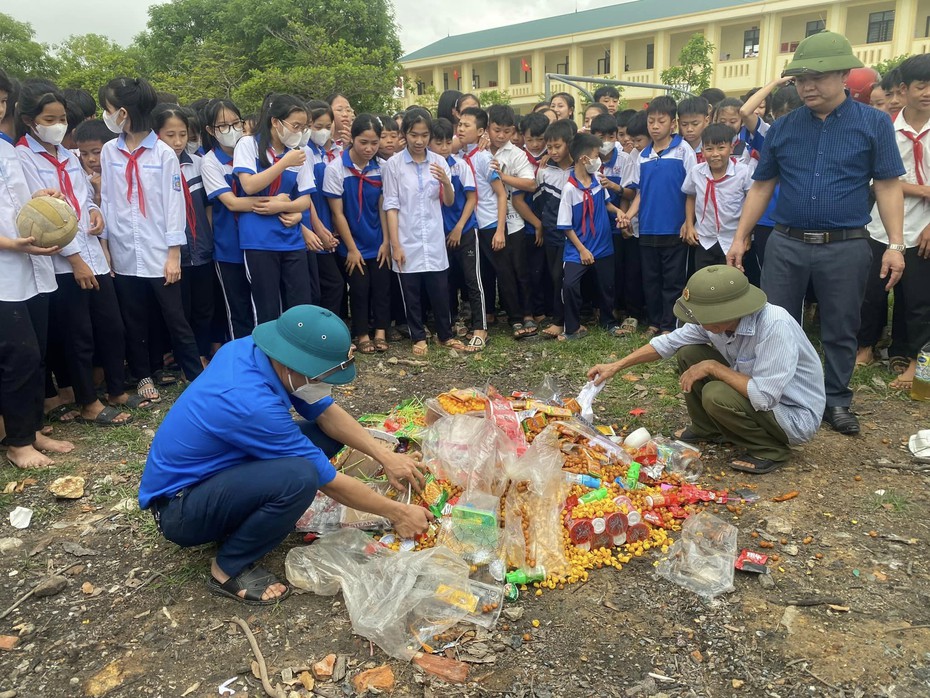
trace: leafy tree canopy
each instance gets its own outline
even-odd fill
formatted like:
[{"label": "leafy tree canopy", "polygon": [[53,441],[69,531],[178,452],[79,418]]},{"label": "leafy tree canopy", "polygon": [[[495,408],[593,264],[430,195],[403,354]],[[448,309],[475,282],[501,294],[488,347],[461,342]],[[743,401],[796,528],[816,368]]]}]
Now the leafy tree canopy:
[{"label": "leafy tree canopy", "polygon": [[711,86],[711,79],[714,69],[713,58],[715,47],[702,33],[695,33],[682,48],[678,57],[678,65],[663,70],[660,77],[663,83],[670,86],[686,87],[692,93],[700,93]]}]

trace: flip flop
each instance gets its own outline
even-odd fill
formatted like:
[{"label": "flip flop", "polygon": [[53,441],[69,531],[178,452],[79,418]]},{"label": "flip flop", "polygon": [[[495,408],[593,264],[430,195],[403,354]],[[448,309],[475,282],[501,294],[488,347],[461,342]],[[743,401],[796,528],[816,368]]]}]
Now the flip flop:
[{"label": "flip flop", "polygon": [[889,359],[889,368],[894,374],[899,375],[905,372],[910,365],[910,361],[908,358],[900,356],[894,356]]},{"label": "flip flop", "polygon": [[149,409],[155,406],[157,402],[137,394],[128,394],[126,403],[108,403],[117,409],[121,408],[136,409]]},{"label": "flip flop", "polygon": [[535,336],[538,334],[538,326],[536,322],[532,320],[523,322],[523,329],[518,338],[527,338]]},{"label": "flip flop", "polygon": [[358,343],[357,348],[360,354],[371,354],[375,353],[376,349],[374,344],[371,340],[366,340]]},{"label": "flip flop", "polygon": [[588,335],[588,331],[582,328],[576,332],[570,334],[562,333],[557,337],[557,341],[572,341],[584,338]]},{"label": "flip flop", "polygon": [[618,329],[613,333],[617,336],[624,336],[632,334],[636,332],[638,328],[638,320],[632,317],[628,317],[622,321]]},{"label": "flip flop", "polygon": [[387,351],[389,347],[387,339],[382,338],[375,338],[374,341],[375,350],[379,353],[382,353]]},{"label": "flip flop", "polygon": [[428,345],[424,342],[423,344],[415,343],[412,348],[412,352],[414,356],[418,356],[420,357],[428,355]]},{"label": "flip flop", "polygon": [[730,467],[740,472],[755,474],[766,474],[772,472],[782,466],[783,462],[767,459],[754,457],[746,454],[730,462]]},{"label": "flip flop", "polygon": [[465,353],[477,353],[483,351],[487,344],[486,340],[478,336],[473,335],[465,348]]},{"label": "flip flop", "polygon": [[[79,411],[74,404],[61,404],[49,411],[45,416],[48,421],[52,422],[69,423],[75,421],[77,415],[79,415]],[[74,413],[71,417],[66,419],[65,416]]]},{"label": "flip flop", "polygon": [[[88,419],[78,415],[75,419],[76,423],[87,424],[103,427],[111,427],[124,426],[130,424],[133,420],[132,416],[128,413],[108,405],[93,419]],[[128,419],[121,421],[114,421],[123,414],[128,415]]]},{"label": "flip flop", "polygon": [[[283,595],[272,599],[262,600],[262,595],[271,584],[281,583],[277,577],[267,570],[258,566],[244,570],[234,577],[221,584],[211,576],[208,587],[211,592],[217,595],[227,597],[246,605],[267,606],[275,605],[288,597],[291,592],[290,586]],[[238,591],[246,590],[245,597],[239,596]]]},{"label": "flip flop", "polygon": [[162,399],[155,386],[151,377],[149,377],[139,381],[136,387],[136,394],[144,400],[148,400],[152,403],[158,403]]},{"label": "flip flop", "polygon": [[160,387],[170,386],[178,383],[180,379],[178,375],[165,369],[155,370],[152,377],[155,384]]}]

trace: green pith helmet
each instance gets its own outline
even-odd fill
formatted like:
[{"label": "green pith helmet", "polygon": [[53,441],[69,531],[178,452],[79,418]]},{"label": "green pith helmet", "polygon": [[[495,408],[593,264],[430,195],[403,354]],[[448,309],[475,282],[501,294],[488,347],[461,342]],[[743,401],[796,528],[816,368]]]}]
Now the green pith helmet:
[{"label": "green pith helmet", "polygon": [[820,73],[849,70],[863,67],[863,63],[854,55],[851,44],[847,38],[840,34],[828,31],[822,31],[807,38],[800,42],[791,62],[787,66],[783,72],[783,77],[803,75],[813,73]]},{"label": "green pith helmet", "polygon": [[750,315],[763,308],[767,301],[765,293],[749,283],[747,277],[736,268],[725,265],[714,265],[702,269],[691,276],[681,296],[675,303],[674,312],[677,318],[684,322],[705,325],[727,322]]}]

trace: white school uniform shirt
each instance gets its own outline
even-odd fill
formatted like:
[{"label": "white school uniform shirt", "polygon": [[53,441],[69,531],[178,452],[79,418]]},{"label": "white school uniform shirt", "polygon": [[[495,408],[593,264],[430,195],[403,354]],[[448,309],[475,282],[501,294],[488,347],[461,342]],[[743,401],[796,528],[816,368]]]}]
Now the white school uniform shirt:
[{"label": "white school uniform shirt", "polygon": [[[18,302],[25,301],[41,293],[50,293],[58,288],[50,256],[35,256],[7,250],[0,250],[0,302]],[[14,146],[0,138],[0,235],[13,239],[18,238],[16,218],[22,206],[30,200],[31,192]]]},{"label": "white school uniform shirt", "polygon": [[720,181],[715,181],[709,166],[705,161],[690,170],[681,188],[682,192],[691,196],[695,196],[696,228],[700,245],[705,249],[710,249],[718,241],[724,253],[728,252],[735,236],[746,195],[752,184],[752,170],[745,164],[730,157],[726,172]]},{"label": "white school uniform shirt", "polygon": [[[104,144],[101,153],[101,206],[107,225],[107,236],[114,273],[121,275],[155,278],[163,277],[169,247],[186,245],[186,211],[181,179],[180,163],[175,152],[151,131],[139,146],[146,149],[138,158],[139,181],[132,176],[132,195],[128,199],[127,166],[128,162],[124,134]],[[145,213],[143,217],[140,205],[140,185],[144,195]]]},{"label": "white school uniform shirt", "polygon": [[425,162],[418,163],[413,160],[409,151],[405,149],[387,161],[382,170],[383,192],[383,210],[398,210],[398,240],[407,260],[402,270],[392,261],[392,269],[398,273],[412,273],[442,271],[449,268],[440,197],[440,184],[430,171],[430,165],[435,164],[442,167],[451,181],[451,171],[445,159],[433,152],[427,150]]},{"label": "white school uniform shirt", "polygon": [[[70,178],[74,194],[80,208],[80,215],[78,221],[78,231],[73,241],[63,248],[58,254],[51,257],[55,274],[72,274],[73,270],[66,257],[78,253],[95,275],[108,274],[110,270],[98,237],[89,235],[87,231],[90,226],[90,210],[99,210],[93,199],[93,189],[77,157],[70,151],[59,145],[57,149],[57,158],[59,162],[67,162],[66,171]],[[32,192],[43,189],[62,190],[56,167],[42,155],[48,153],[44,146],[28,133],[16,148],[17,155],[20,159],[27,182]]]},{"label": "white school uniform shirt", "polygon": [[[502,167],[502,172],[506,175],[524,179],[535,180],[535,172],[526,155],[525,151],[515,146],[510,142],[508,142],[495,153],[491,154],[491,159],[497,161]],[[526,193],[509,186],[505,185],[507,193],[507,212],[506,216],[507,234],[512,234],[522,231],[526,224],[522,217],[517,213],[512,204],[512,196],[515,190],[525,195]],[[495,207],[495,221],[496,219],[496,205]]]},{"label": "white school uniform shirt", "polygon": [[[921,179],[918,181],[916,162],[913,142],[902,133],[906,132],[916,136],[930,129],[930,122],[922,126],[919,131],[910,126],[904,118],[906,108],[900,111],[894,121],[895,138],[906,172],[900,179],[902,182],[916,185],[920,183],[930,184],[930,132],[923,136],[918,143],[922,151],[922,162]],[[930,223],[930,205],[924,197],[904,196],[904,217],[903,221],[904,243],[907,248],[917,247],[922,230]],[[871,221],[867,227],[871,237],[881,243],[888,244],[889,240],[883,224],[876,203],[871,213]]]},{"label": "white school uniform shirt", "polygon": [[488,150],[479,150],[477,144],[472,147],[463,149],[459,154],[468,169],[473,172],[475,181],[477,199],[475,213],[476,218],[479,229],[496,228],[498,219],[497,197],[491,185],[493,181],[499,179],[499,174],[490,170],[489,164],[492,158]]}]

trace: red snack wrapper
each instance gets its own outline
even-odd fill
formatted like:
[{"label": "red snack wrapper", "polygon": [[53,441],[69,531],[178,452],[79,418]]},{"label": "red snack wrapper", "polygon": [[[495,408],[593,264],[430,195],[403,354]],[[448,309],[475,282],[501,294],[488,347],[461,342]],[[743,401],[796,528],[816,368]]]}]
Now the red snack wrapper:
[{"label": "red snack wrapper", "polygon": [[499,395],[489,399],[486,408],[487,417],[514,443],[518,457],[527,451],[528,446],[524,432],[513,408],[507,400]]},{"label": "red snack wrapper", "polygon": [[735,564],[735,568],[742,571],[760,574],[767,574],[769,571],[766,565],[768,559],[768,555],[747,549],[743,549],[740,553]]}]

